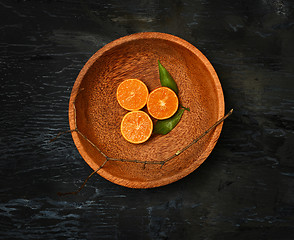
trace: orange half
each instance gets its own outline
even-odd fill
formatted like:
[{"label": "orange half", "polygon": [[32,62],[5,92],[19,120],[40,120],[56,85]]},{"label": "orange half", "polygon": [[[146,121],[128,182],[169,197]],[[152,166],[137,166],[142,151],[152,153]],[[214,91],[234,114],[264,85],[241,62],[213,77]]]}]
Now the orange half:
[{"label": "orange half", "polygon": [[178,108],[178,102],[179,104],[178,98],[175,92],[169,88],[165,87],[159,87],[152,91],[149,95],[147,102],[147,108],[150,115],[155,118],[161,120],[169,118],[175,114]]},{"label": "orange half", "polygon": [[153,129],[153,123],[151,119],[148,114],[142,111],[131,111],[133,112],[128,112],[123,118],[121,124],[121,132],[124,138],[129,142],[137,144],[142,143],[148,140],[152,133]]},{"label": "orange half", "polygon": [[116,94],[118,102],[120,106],[127,110],[132,111],[138,110],[144,107],[147,102],[148,97],[149,93],[147,86],[140,80],[138,79],[127,79],[120,83],[117,89],[117,94]]}]

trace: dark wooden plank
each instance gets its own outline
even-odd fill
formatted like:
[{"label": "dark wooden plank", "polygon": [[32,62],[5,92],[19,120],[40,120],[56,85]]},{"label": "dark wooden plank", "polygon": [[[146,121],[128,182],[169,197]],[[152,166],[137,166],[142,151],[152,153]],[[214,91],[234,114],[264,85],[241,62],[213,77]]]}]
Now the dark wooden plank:
[{"label": "dark wooden plank", "polygon": [[[293,4],[289,1],[186,1],[9,1],[1,0],[0,5],[0,77],[1,81],[0,102],[1,109],[0,122],[1,127],[0,162],[0,238],[5,239],[225,239],[294,239],[294,166],[293,162],[294,118],[294,107]],[[48,141],[60,131],[68,129],[67,109],[71,89],[77,75],[84,64],[92,54],[107,43],[121,36],[140,31],[157,31],[170,33],[186,39],[201,50],[213,64],[220,78],[224,91],[227,110],[234,108],[234,113],[225,123],[220,139],[211,155],[199,169],[182,180],[164,187],[146,190],[134,190],[115,185],[98,176],[93,177],[79,195],[60,198],[56,192],[76,190],[91,171],[77,151],[69,134],[52,143]]]}]

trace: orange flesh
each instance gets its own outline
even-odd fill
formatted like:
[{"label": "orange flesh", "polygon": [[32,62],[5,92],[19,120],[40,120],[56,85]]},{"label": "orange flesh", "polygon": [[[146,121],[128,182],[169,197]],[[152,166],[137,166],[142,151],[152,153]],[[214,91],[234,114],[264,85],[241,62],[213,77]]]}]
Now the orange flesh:
[{"label": "orange flesh", "polygon": [[149,92],[147,87],[141,80],[137,79],[128,79],[122,82],[121,82],[117,89],[117,99],[120,106],[127,110],[131,111],[138,110],[144,107],[147,101]]},{"label": "orange flesh", "polygon": [[151,92],[149,95],[147,103],[147,107],[150,115],[155,118],[161,120],[166,119],[174,115],[178,108],[178,98],[174,91],[169,88],[165,87],[159,87]]},{"label": "orange flesh", "polygon": [[151,119],[148,114],[142,111],[134,111],[127,113],[123,118],[121,124],[121,132],[124,138],[128,141],[135,144],[142,143],[148,140],[152,133],[153,127],[153,123]]}]

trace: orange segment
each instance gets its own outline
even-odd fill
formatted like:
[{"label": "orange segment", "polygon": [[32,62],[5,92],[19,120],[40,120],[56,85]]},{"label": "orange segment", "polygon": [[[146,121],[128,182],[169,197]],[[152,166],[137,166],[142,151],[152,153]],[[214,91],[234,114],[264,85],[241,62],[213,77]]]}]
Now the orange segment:
[{"label": "orange segment", "polygon": [[142,111],[131,111],[133,112],[128,112],[123,118],[121,124],[121,132],[124,138],[128,141],[135,144],[142,143],[148,140],[152,133],[153,129],[153,123],[151,119],[148,114]]},{"label": "orange segment", "polygon": [[117,89],[117,99],[120,106],[127,110],[131,111],[138,110],[144,107],[147,101],[149,92],[147,87],[141,80],[137,79],[128,79],[122,82],[121,82]]},{"label": "orange segment", "polygon": [[151,92],[149,95],[147,103],[147,107],[150,115],[155,118],[160,120],[169,118],[174,115],[178,108],[178,98],[174,91],[169,88],[165,87],[159,87]]}]

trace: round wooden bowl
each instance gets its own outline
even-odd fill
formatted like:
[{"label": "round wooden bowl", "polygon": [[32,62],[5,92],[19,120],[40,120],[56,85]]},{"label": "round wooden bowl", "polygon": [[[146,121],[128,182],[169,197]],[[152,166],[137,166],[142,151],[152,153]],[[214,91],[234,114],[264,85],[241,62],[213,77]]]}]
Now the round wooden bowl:
[{"label": "round wooden bowl", "polygon": [[[188,175],[200,166],[213,150],[221,132],[222,124],[219,125],[198,142],[176,157],[162,165],[158,164],[148,164],[150,162],[162,161],[173,155],[200,135],[224,115],[224,98],[220,82],[214,69],[205,56],[195,47],[181,38],[168,34],[153,32],[143,32],[120,38],[108,44],[96,52],[83,67],[76,80],[71,93],[69,105],[69,119],[70,129],[73,130],[77,127],[79,131],[73,131],[72,136],[75,144],[82,157],[93,170],[97,169],[104,163],[103,167],[98,172],[101,176],[116,184],[132,188],[149,188],[161,186],[174,182]],[[160,86],[158,66],[158,59],[175,79],[179,89],[179,100],[182,105],[190,108],[190,112],[185,111],[179,124],[167,135],[152,135],[148,141],[142,144],[133,144],[126,141],[120,131],[120,124],[123,117],[127,112],[118,103],[116,99],[116,89],[123,80],[130,78],[138,78],[146,84],[150,92]],[[100,153],[98,148],[109,158],[144,161],[148,162],[142,163],[115,161],[109,161],[105,162],[106,158]]]}]

